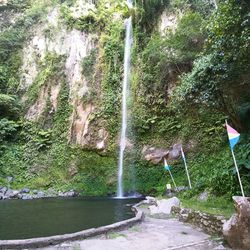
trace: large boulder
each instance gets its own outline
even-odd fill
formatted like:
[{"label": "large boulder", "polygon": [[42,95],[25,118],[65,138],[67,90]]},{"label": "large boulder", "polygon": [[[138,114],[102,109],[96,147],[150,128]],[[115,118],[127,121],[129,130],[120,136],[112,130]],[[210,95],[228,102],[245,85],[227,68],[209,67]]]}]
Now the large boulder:
[{"label": "large boulder", "polygon": [[9,198],[14,199],[18,199],[19,197],[20,191],[18,190],[11,190],[13,191],[9,194]]},{"label": "large boulder", "polygon": [[156,205],[157,203],[157,202],[156,198],[150,196],[146,196],[144,202],[145,204]]},{"label": "large boulder", "polygon": [[1,187],[0,190],[1,193],[5,194],[7,192],[8,188],[6,187]]},{"label": "large boulder", "polygon": [[69,190],[71,191],[63,192],[59,191],[58,194],[59,197],[77,197],[79,195],[78,192],[77,192],[73,190]]},{"label": "large boulder", "polygon": [[13,191],[11,189],[7,189],[4,195],[5,195],[4,198],[5,199],[9,199],[10,197],[11,195],[12,197]]},{"label": "large boulder", "polygon": [[158,164],[163,161],[164,157],[165,158],[168,160],[173,160],[178,159],[181,155],[181,144],[177,143],[179,144],[174,144],[171,148],[167,149],[162,148],[158,148],[150,146],[144,146],[143,151],[142,149],[142,154],[145,160],[152,162],[154,164]]},{"label": "large boulder", "polygon": [[152,162],[154,164],[158,164],[162,161],[165,156],[166,158],[169,152],[169,151],[165,149],[152,147],[145,146],[142,151],[143,156],[145,159],[146,160]]},{"label": "large boulder", "polygon": [[29,194],[23,194],[21,198],[19,198],[25,200],[29,200],[33,199],[33,196]]},{"label": "large boulder", "polygon": [[171,214],[171,211],[172,207],[179,207],[180,205],[180,200],[176,197],[172,197],[174,198],[158,200],[156,203],[158,204],[149,207],[151,215],[152,214]]},{"label": "large boulder", "polygon": [[229,245],[234,249],[250,250],[250,198],[248,197],[243,197],[235,196],[233,198],[235,205],[236,211],[237,213],[232,216],[223,226],[223,234]]},{"label": "large boulder", "polygon": [[178,144],[174,144],[169,150],[169,153],[167,159],[172,160],[178,159],[181,155],[181,150],[182,144],[176,143]]},{"label": "large boulder", "polygon": [[30,189],[28,188],[23,188],[21,191],[22,194],[26,194],[30,193]]}]

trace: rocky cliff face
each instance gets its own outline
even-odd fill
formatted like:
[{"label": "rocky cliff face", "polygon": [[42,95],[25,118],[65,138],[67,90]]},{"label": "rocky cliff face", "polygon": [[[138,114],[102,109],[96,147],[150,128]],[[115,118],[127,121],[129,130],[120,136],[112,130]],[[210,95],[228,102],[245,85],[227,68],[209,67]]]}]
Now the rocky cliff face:
[{"label": "rocky cliff face", "polygon": [[[83,73],[84,70],[82,64],[84,59],[90,56],[91,52],[98,49],[98,35],[94,33],[89,33],[73,29],[68,29],[61,19],[59,7],[55,7],[48,14],[45,20],[37,25],[33,29],[33,34],[29,41],[26,43],[22,52],[22,66],[20,72],[21,81],[20,90],[24,93],[22,99],[25,104],[28,98],[29,91],[39,78],[41,62],[46,64],[46,57],[48,54],[61,58],[60,70],[62,70],[65,78],[60,77],[53,80],[54,75],[45,83],[38,87],[37,98],[30,104],[24,118],[33,121],[38,121],[48,107],[48,101],[50,104],[48,114],[52,114],[56,112],[59,95],[63,80],[65,80],[69,88],[69,105],[71,106],[72,112],[69,118],[68,141],[88,148],[94,148],[102,151],[106,148],[108,133],[102,124],[95,123],[95,127],[91,129],[91,116],[96,109],[91,100],[84,101],[90,94],[92,88],[100,88],[100,82],[93,82],[91,87],[91,84],[86,78]],[[98,61],[96,61],[91,73],[94,75],[98,73]],[[74,15],[82,11],[87,7],[83,5],[82,10],[80,5]],[[55,76],[59,72],[54,72]]]},{"label": "rocky cliff face", "polygon": [[[100,109],[101,101],[103,97],[101,82],[104,81],[105,76],[102,75],[103,49],[100,44],[101,35],[101,31],[82,31],[73,27],[69,27],[65,21],[60,4],[50,8],[43,18],[36,24],[30,27],[31,36],[25,42],[21,53],[22,62],[19,70],[20,82],[18,90],[21,94],[22,103],[25,107],[25,119],[34,122],[39,122],[47,117],[52,117],[56,114],[61,90],[65,82],[68,87],[69,95],[68,103],[71,109],[71,114],[68,120],[68,142],[79,145],[85,148],[105,151],[108,146],[109,130],[104,118],[95,115]],[[89,15],[91,13],[97,13],[97,8],[94,1],[77,1],[66,10],[73,20],[78,20]],[[166,10],[159,19],[158,26],[159,32],[164,36],[167,31],[175,31],[177,24],[177,15]],[[1,17],[4,21],[1,26],[5,28],[8,23],[14,24],[17,19],[23,14],[16,11],[9,11],[7,7],[4,12],[1,13]],[[90,81],[84,73],[84,60],[93,60],[91,67],[91,73],[92,80]],[[111,14],[114,21],[120,22],[123,18],[119,12]],[[112,8],[112,4],[107,1],[103,1],[104,7],[108,10]],[[169,87],[170,93],[176,81],[176,75],[173,74],[173,80]],[[8,1],[4,1],[3,6],[8,6]],[[98,102],[93,101],[93,92]],[[118,140],[114,139],[112,143]]]}]

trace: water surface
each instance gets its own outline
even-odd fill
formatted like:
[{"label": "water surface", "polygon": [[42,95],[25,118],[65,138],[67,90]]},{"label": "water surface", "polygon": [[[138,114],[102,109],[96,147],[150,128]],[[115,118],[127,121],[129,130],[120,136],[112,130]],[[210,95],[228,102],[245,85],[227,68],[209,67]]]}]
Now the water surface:
[{"label": "water surface", "polygon": [[135,215],[127,204],[134,204],[138,202],[138,199],[122,199],[100,198],[82,198],[53,198],[30,200],[8,200],[0,201],[0,240],[18,239],[22,239],[72,233],[86,229],[103,226],[127,219],[131,218]]}]

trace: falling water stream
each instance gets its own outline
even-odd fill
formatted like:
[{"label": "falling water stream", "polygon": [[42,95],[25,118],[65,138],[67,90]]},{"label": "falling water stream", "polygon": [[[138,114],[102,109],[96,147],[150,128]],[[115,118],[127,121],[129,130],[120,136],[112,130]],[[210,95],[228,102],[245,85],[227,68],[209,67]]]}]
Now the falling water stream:
[{"label": "falling water stream", "polygon": [[[123,183],[123,174],[124,154],[126,146],[127,122],[127,102],[129,95],[130,70],[131,50],[133,39],[132,20],[132,16],[125,21],[126,34],[125,43],[124,65],[124,75],[122,91],[122,124],[120,142],[119,162],[118,165],[118,179],[117,198],[123,198],[124,196]],[[127,0],[128,7],[132,9],[132,0]]]}]

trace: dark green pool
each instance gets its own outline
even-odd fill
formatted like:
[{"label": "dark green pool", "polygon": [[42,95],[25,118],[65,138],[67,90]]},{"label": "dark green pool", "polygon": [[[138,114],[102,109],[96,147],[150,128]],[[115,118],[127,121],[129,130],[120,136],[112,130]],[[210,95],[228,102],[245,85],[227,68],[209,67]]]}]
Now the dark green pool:
[{"label": "dark green pool", "polygon": [[0,201],[0,240],[17,239],[21,239],[48,236],[71,233],[95,227],[103,226],[133,217],[134,215],[130,207],[126,204],[134,204],[138,202],[138,199],[123,199],[99,198],[52,198],[48,199],[26,200],[8,200]]}]

